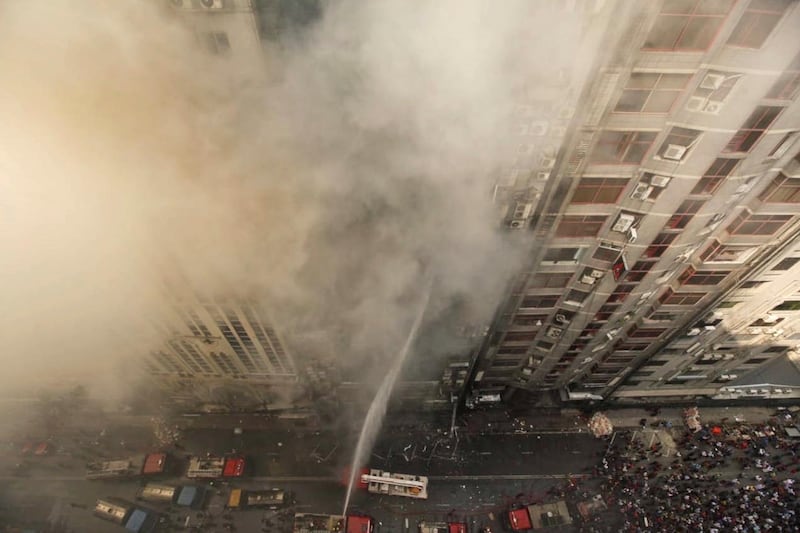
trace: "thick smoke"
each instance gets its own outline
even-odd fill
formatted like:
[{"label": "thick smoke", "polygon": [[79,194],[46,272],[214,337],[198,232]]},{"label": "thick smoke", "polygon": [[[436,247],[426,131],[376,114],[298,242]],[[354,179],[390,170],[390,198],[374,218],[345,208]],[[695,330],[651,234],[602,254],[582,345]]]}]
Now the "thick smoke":
[{"label": "thick smoke", "polygon": [[0,277],[3,281],[4,320],[0,321],[4,390],[24,388],[64,376],[115,385],[120,366],[133,369],[157,339],[147,323],[161,312],[160,270],[180,271],[204,292],[258,295],[302,353],[304,337],[321,332],[327,340],[311,354],[358,361],[393,357],[411,321],[422,277],[435,279],[432,319],[458,301],[461,320],[477,323],[490,319],[509,274],[517,267],[519,247],[502,237],[491,197],[493,177],[509,164],[516,148],[511,117],[515,103],[538,85],[537,76],[553,76],[572,61],[570,43],[581,29],[562,17],[557,35],[551,28],[557,9],[544,13],[531,2],[353,2],[328,4],[322,18],[297,38],[266,46],[264,57],[237,55],[233,38],[231,53],[220,57],[203,53],[186,22],[158,4],[139,0],[35,1],[5,1],[0,8],[0,178],[2,193]]}]

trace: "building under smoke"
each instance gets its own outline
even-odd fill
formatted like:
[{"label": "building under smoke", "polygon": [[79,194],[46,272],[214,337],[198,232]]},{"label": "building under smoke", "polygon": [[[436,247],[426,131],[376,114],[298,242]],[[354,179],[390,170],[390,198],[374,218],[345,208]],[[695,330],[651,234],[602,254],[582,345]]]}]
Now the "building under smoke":
[{"label": "building under smoke", "polygon": [[[800,3],[789,0],[694,0],[665,2],[607,2],[605,7],[618,15],[594,53],[595,68],[575,106],[562,114],[573,117],[556,152],[510,172],[509,187],[520,199],[508,202],[506,225],[534,241],[529,264],[511,285],[471,373],[471,400],[480,403],[515,398],[581,400],[672,401],[687,398],[795,398],[800,396],[800,363],[794,351],[800,337],[796,265],[800,260],[800,109]],[[530,118],[530,103],[519,105],[524,145],[535,135],[564,128],[561,115]]]}]

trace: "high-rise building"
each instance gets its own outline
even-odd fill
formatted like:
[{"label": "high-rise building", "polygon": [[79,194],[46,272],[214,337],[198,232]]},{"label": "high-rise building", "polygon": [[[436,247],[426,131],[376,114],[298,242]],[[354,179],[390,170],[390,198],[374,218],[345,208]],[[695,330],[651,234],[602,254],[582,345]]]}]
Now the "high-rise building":
[{"label": "high-rise building", "polygon": [[563,400],[714,398],[800,396],[800,371],[793,350],[800,340],[797,264],[800,257],[800,2],[789,0],[666,0],[659,2],[617,2],[606,5],[620,14],[595,52],[595,67],[574,107],[537,126],[541,131],[558,129],[564,136],[556,151],[521,173],[537,190],[520,201],[507,196],[507,226],[530,236],[531,250],[528,267],[514,280],[472,367],[469,384],[470,399],[479,403],[503,399],[560,395]]}]

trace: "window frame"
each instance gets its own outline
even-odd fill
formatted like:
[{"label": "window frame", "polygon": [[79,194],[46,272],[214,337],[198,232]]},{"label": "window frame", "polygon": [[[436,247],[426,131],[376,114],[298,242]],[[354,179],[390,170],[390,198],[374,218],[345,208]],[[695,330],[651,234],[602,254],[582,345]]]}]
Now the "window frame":
[{"label": "window frame", "polygon": [[[569,203],[578,205],[595,204],[616,204],[630,182],[630,178],[603,177],[582,177],[579,181],[573,193]],[[584,194],[591,196],[591,199],[576,201],[577,196]],[[609,198],[605,200],[597,200],[605,194],[613,194],[616,191],[614,198]]]},{"label": "window frame", "polygon": [[[646,159],[657,137],[657,132],[638,130],[604,130],[600,134],[589,159],[592,164],[638,166]],[[637,159],[628,159],[634,147],[642,147],[641,157]],[[597,157],[614,153],[614,158]],[[604,146],[612,149],[598,150]],[[611,139],[611,136],[619,136],[615,139]]]},{"label": "window frame", "polygon": [[[692,74],[669,73],[663,72],[656,73],[642,72],[632,72],[612,112],[619,114],[645,114],[662,115],[669,114],[675,107],[676,103],[689,84]],[[644,110],[654,97],[654,93],[674,93],[674,96],[667,109],[663,111]],[[619,110],[620,106],[627,93],[628,94],[646,93],[640,109],[636,110]],[[658,87],[668,77],[683,77],[684,81],[682,86],[678,88],[668,87]],[[636,86],[639,84],[632,84],[633,79],[640,79],[649,76],[656,76],[651,87]]]},{"label": "window frame", "polygon": [[[577,238],[596,237],[600,232],[607,221],[608,215],[563,215],[555,230],[555,237],[560,238]],[[566,233],[562,230],[571,228],[576,231]]]},{"label": "window frame", "polygon": [[[725,45],[737,48],[754,49],[760,49],[768,39],[783,18],[791,2],[786,0],[782,10],[778,11],[774,10],[769,10],[762,7],[758,7],[759,0],[751,0],[727,40]],[[748,43],[743,42],[752,35],[758,22],[770,16],[773,20],[772,24],[765,35],[761,36],[760,42]],[[738,37],[739,42],[732,42],[740,31],[744,35]],[[749,28],[744,29],[747,24]]]},{"label": "window frame", "polygon": [[[735,2],[729,2],[727,9],[724,13],[698,13],[698,9],[704,4],[704,0],[695,0],[695,4],[690,11],[681,13],[677,12],[673,13],[665,12],[669,4],[665,2],[646,38],[641,50],[645,52],[673,51],[678,52],[703,52],[708,50],[716,40],[719,33],[724,25],[725,21]],[[685,47],[680,45],[693,21],[704,19],[711,22],[712,27],[701,27],[701,31],[697,31],[697,35],[712,34],[705,46],[701,47]],[[675,25],[679,30],[671,46],[655,46],[663,43],[656,43],[649,45],[651,34],[665,34],[669,28],[669,23],[678,18],[687,19]]]},{"label": "window frame", "polygon": [[781,106],[757,106],[745,122],[733,136],[723,149],[723,153],[749,153],[755,147],[775,121],[779,118],[785,108]]}]

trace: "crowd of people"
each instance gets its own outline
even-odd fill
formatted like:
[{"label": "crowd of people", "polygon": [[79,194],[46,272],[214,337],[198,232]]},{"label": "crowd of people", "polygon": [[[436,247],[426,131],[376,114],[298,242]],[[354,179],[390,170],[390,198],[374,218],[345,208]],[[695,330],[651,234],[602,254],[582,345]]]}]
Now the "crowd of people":
[{"label": "crowd of people", "polygon": [[586,532],[622,531],[634,533],[660,531],[717,533],[730,532],[792,532],[800,530],[800,488],[795,481],[800,464],[800,441],[781,437],[777,428],[767,425],[747,427],[738,425],[716,427],[714,433],[706,429],[696,432],[687,430],[685,436],[665,455],[660,444],[648,446],[637,440],[620,439],[617,446],[611,446],[584,485],[593,486],[603,495],[609,509],[608,513],[587,518],[581,529]]}]

